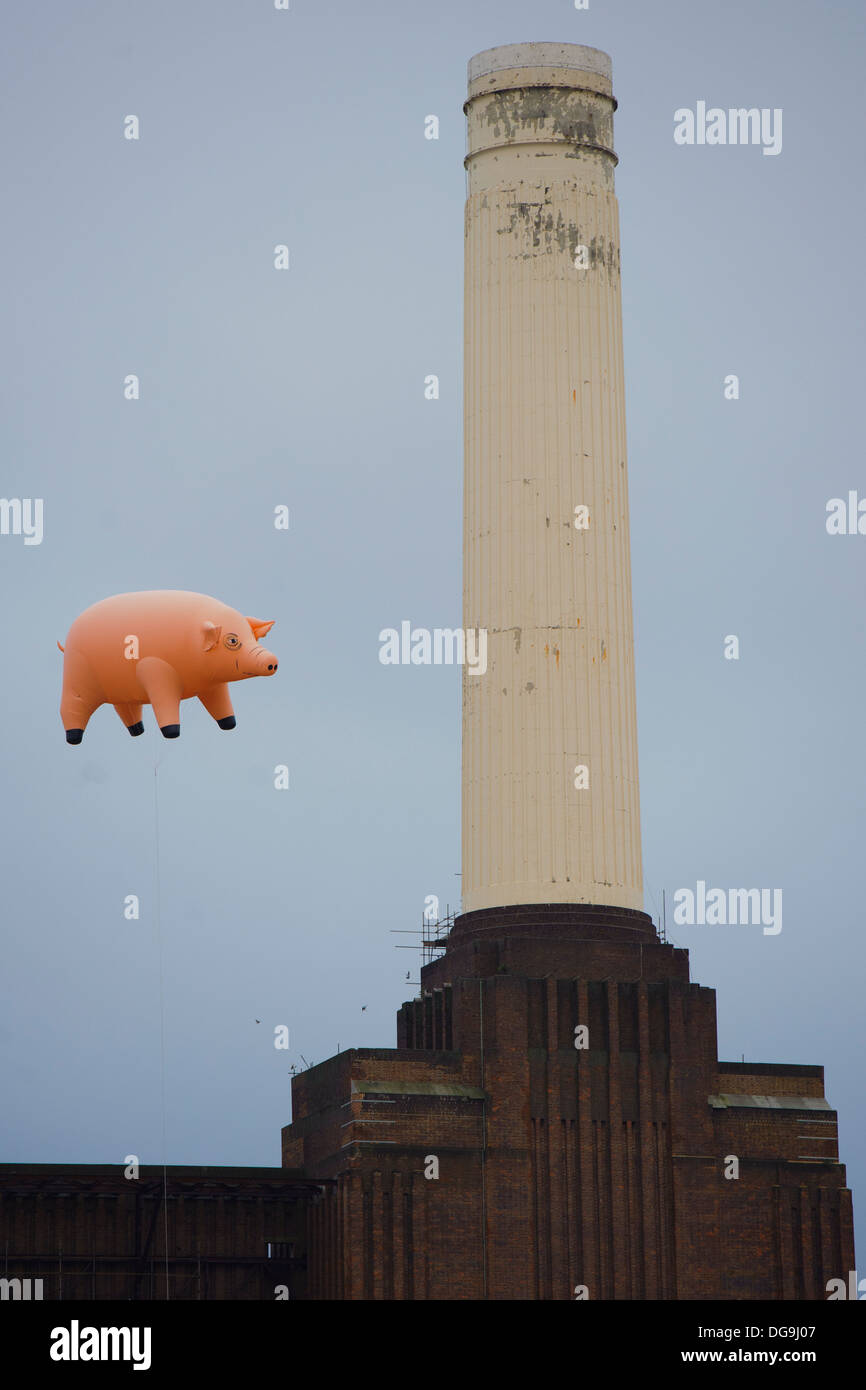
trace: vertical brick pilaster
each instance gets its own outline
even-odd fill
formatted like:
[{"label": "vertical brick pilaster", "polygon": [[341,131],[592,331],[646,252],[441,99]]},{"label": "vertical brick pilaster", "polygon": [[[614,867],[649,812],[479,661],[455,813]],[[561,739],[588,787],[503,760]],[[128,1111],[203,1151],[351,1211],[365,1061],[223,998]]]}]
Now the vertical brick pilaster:
[{"label": "vertical brick pilaster", "polygon": [[391,1200],[392,1204],[393,1250],[393,1300],[404,1301],[409,1297],[406,1274],[406,1207],[407,1177],[401,1171],[395,1171],[392,1176]]},{"label": "vertical brick pilaster", "polygon": [[650,1060],[649,1008],[647,983],[642,979],[638,986],[638,1026],[639,1048],[638,1080],[639,1128],[639,1161],[641,1186],[641,1224],[643,1255],[643,1275],[644,1297],[651,1300],[660,1298],[659,1255],[657,1234],[658,1216],[655,1193],[655,1136],[652,1074]]},{"label": "vertical brick pilaster", "polygon": [[562,1081],[559,1054],[559,1041],[562,1031],[559,1016],[559,999],[558,982],[552,978],[545,980],[547,995],[547,1102],[548,1124],[547,1145],[549,1169],[548,1193],[549,1199],[550,1289],[547,1298],[556,1301],[567,1300],[574,1295],[569,1288],[567,1251],[569,1243],[566,1170],[564,1146],[564,1124],[561,1114]]},{"label": "vertical brick pilaster", "polygon": [[612,1264],[612,1297],[621,1300],[628,1298],[628,1235],[625,1204],[625,1183],[621,1094],[621,1073],[619,1032],[618,983],[608,980],[606,989],[608,1016],[608,1085],[609,1105],[610,1197]]},{"label": "vertical brick pilaster", "polygon": [[[577,1150],[581,1204],[582,1266],[577,1272],[575,1283],[586,1285],[591,1299],[601,1297],[601,1275],[596,1228],[597,1196],[594,1173],[595,1165],[593,1124],[591,1106],[591,1070],[588,1050],[577,1050],[578,1121],[577,1126]],[[578,1023],[589,1025],[588,987],[585,980],[579,980],[577,989],[578,1001]]]},{"label": "vertical brick pilaster", "polygon": [[381,1301],[385,1298],[385,1287],[386,1267],[391,1255],[386,1242],[386,1228],[384,1207],[383,1174],[380,1170],[374,1170],[370,1176],[370,1192],[368,1202],[368,1207],[371,1229],[368,1234],[368,1260],[372,1255],[372,1270],[367,1270],[367,1279],[374,1300]]}]

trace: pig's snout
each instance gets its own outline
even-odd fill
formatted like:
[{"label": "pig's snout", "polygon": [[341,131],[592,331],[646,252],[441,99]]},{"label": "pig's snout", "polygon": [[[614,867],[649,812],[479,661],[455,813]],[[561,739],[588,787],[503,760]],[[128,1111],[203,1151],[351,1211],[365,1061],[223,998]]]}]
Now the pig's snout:
[{"label": "pig's snout", "polygon": [[250,650],[249,657],[249,663],[247,674],[255,676],[265,676],[274,674],[278,668],[278,662],[274,654],[258,646]]}]

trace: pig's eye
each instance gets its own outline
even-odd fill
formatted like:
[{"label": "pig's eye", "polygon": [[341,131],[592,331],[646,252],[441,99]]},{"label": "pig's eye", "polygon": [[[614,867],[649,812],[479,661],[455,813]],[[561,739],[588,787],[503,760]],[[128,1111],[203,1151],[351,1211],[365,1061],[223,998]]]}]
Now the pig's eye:
[{"label": "pig's eye", "polygon": [[239,637],[235,634],[228,634],[224,640],[224,645],[230,649],[236,649],[240,647],[241,643]]}]

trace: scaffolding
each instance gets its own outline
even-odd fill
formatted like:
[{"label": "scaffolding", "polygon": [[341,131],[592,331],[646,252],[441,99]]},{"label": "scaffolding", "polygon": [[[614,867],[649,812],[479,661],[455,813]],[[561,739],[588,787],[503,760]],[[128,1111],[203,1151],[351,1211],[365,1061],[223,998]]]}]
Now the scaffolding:
[{"label": "scaffolding", "polygon": [[[420,937],[420,941],[411,944],[395,943],[395,949],[407,949],[421,952],[421,969],[438,959],[445,950],[448,937],[459,914],[459,909],[452,910],[447,903],[445,915],[432,922],[422,915],[422,925],[420,929],[392,929],[390,934],[402,934]],[[409,981],[413,983],[420,987],[420,981]]]}]

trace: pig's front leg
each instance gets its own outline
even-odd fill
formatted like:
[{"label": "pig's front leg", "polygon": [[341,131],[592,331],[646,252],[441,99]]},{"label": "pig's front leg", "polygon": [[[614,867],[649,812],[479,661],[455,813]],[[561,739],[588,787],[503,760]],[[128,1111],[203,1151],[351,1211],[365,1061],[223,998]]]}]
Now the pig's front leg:
[{"label": "pig's front leg", "polygon": [[81,743],[88,722],[94,710],[105,701],[88,661],[81,652],[67,649],[64,659],[63,682],[60,712],[66,735],[67,743],[75,745]]},{"label": "pig's front leg", "polygon": [[180,736],[179,707],[183,686],[181,678],[169,663],[158,657],[144,657],[137,663],[136,675],[146,695],[148,702],[152,705],[157,722],[165,738],[175,738]]},{"label": "pig's front leg", "polygon": [[227,683],[208,688],[205,692],[199,693],[200,702],[217,723],[221,729],[228,730],[236,727],[236,721]]}]

